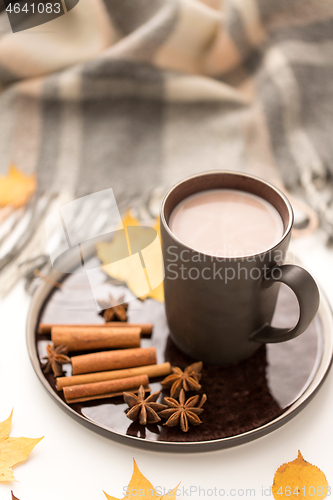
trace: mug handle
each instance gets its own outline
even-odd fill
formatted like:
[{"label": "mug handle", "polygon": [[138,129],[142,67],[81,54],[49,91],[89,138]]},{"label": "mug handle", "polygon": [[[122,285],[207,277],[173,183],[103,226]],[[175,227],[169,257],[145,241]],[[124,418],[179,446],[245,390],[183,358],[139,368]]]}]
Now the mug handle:
[{"label": "mug handle", "polygon": [[267,324],[251,335],[250,339],[256,342],[263,343],[275,343],[287,341],[295,338],[306,330],[315,316],[319,307],[320,298],[317,284],[310,274],[304,268],[294,265],[283,265],[277,268],[281,270],[280,278],[273,278],[272,272],[265,277],[263,284],[264,288],[268,288],[277,282],[283,283],[290,287],[295,294],[299,305],[299,319],[295,327],[291,328],[277,328]]}]

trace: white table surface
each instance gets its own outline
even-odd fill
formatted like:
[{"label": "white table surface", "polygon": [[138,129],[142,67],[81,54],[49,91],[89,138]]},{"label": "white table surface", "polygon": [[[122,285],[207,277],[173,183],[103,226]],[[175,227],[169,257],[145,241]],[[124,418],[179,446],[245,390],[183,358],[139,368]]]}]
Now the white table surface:
[{"label": "white table surface", "polygon": [[[0,302],[1,331],[0,342],[0,421],[6,419],[14,406],[12,436],[45,437],[32,453],[29,460],[13,469],[18,483],[0,483],[0,500],[10,500],[11,488],[20,500],[103,500],[103,490],[119,499],[124,497],[123,489],[128,483],[132,474],[132,457],[136,459],[138,466],[155,487],[175,487],[180,481],[185,490],[181,498],[200,499],[204,496],[189,490],[191,486],[206,489],[206,499],[210,489],[217,489],[217,495],[213,494],[210,498],[220,498],[218,490],[223,488],[226,495],[241,498],[242,494],[230,490],[256,489],[251,498],[263,498],[262,489],[270,488],[276,468],[283,463],[295,459],[300,448],[305,459],[321,468],[326,475],[329,484],[333,484],[333,372],[328,377],[317,395],[301,413],[281,428],[268,435],[250,443],[226,450],[192,454],[151,452],[116,443],[87,429],[68,416],[50,397],[42,386],[34,372],[28,356],[25,339],[25,322],[31,298],[25,292],[21,282],[4,301]],[[333,250],[326,249],[324,234],[318,232],[310,237],[293,241],[292,249],[302,260],[305,266],[316,278],[333,304]]]}]

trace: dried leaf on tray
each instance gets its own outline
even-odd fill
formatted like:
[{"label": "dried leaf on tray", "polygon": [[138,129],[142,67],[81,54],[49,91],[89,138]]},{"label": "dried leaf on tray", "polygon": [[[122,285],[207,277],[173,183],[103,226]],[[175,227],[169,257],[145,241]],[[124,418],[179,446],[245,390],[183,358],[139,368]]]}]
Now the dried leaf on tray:
[{"label": "dried leaf on tray", "polygon": [[[140,249],[144,249],[147,245],[147,241],[150,237],[149,231],[144,227],[139,231],[131,231],[131,238],[128,237],[128,232],[131,227],[141,227],[140,221],[136,218],[132,216],[129,210],[121,221],[126,232],[126,241],[125,243],[123,231],[118,231],[110,243],[104,242],[97,243],[97,254],[103,265],[103,269],[108,275],[117,280],[125,282],[131,291],[138,297],[144,299],[149,297],[162,302],[164,301],[163,281],[157,277],[163,277],[163,264],[160,249],[160,245],[149,252],[149,273],[147,273],[147,269],[143,267],[143,272],[138,273],[138,264],[141,271],[141,264],[135,259],[124,259],[124,244],[126,244],[129,255],[135,254]],[[147,284],[152,276],[157,278],[157,282],[161,283],[153,289],[150,285],[149,291],[141,292],[148,289]],[[159,221],[157,220],[155,224],[152,228],[157,232],[159,239],[160,235]]]},{"label": "dried leaf on tray", "polygon": [[[124,496],[122,500],[136,500],[139,498],[145,500],[160,500],[175,499],[178,486],[174,489],[169,491],[166,495],[159,495],[152,485],[145,477],[141,472],[138,467],[134,459],[134,469],[132,477],[128,486],[127,487],[126,495]],[[111,496],[104,492],[108,500],[120,500],[115,497]]]},{"label": "dried leaf on tray", "polygon": [[12,499],[13,500],[19,500],[13,493],[13,491],[11,491]]},{"label": "dried leaf on tray", "polygon": [[307,500],[317,500],[325,498],[329,490],[328,482],[323,472],[317,467],[304,460],[303,457],[299,450],[298,456],[294,461],[282,464],[277,470],[275,474],[272,489],[273,496],[277,500],[295,499],[300,498]]},{"label": "dried leaf on tray", "polygon": [[13,411],[9,418],[0,424],[0,482],[15,481],[12,469],[13,466],[26,460],[34,448],[43,438],[31,439],[33,438],[13,438],[9,437],[11,426]]},{"label": "dried leaf on tray", "polygon": [[11,165],[6,176],[0,176],[0,208],[9,205],[14,208],[18,208],[24,206],[35,191],[37,186],[35,175],[28,176],[21,172],[15,165]]}]

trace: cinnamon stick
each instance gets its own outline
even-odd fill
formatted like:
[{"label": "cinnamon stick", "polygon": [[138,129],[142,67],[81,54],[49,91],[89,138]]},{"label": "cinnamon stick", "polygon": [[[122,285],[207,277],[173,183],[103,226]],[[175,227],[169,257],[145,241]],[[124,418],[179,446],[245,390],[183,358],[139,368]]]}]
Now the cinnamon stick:
[{"label": "cinnamon stick", "polygon": [[153,328],[153,324],[149,323],[140,324],[140,323],[115,322],[107,322],[109,323],[93,324],[56,324],[40,323],[38,329],[38,334],[47,334],[51,332],[52,327],[56,327],[55,326],[64,328],[69,327],[75,327],[81,329],[86,328],[93,327],[102,328],[100,327],[121,328],[129,328],[134,327],[141,328],[142,335],[146,336],[150,336],[152,332]]},{"label": "cinnamon stick", "polygon": [[149,383],[149,379],[147,375],[139,375],[139,376],[100,382],[95,383],[78,385],[66,387],[64,389],[65,400],[69,403],[74,401],[77,402],[88,398],[104,396],[111,394],[120,393],[127,390],[135,388],[141,385],[146,385]]},{"label": "cinnamon stick", "polygon": [[134,376],[146,374],[149,378],[164,377],[171,373],[171,366],[169,362],[162,363],[164,364],[143,366],[120,370],[92,373],[67,377],[57,377],[57,388],[60,392],[65,387],[104,381],[118,379],[126,378]]},{"label": "cinnamon stick", "polygon": [[[121,391],[121,392],[105,394],[101,395],[91,396],[66,401],[70,404],[78,403],[100,399],[111,398],[118,397],[123,395],[124,391]],[[145,392],[151,392],[151,389],[149,385],[145,385],[147,386],[144,386]],[[131,389],[132,394],[133,393],[138,393],[139,391],[139,387],[138,387]]]},{"label": "cinnamon stick", "polygon": [[156,347],[148,347],[146,348],[139,348],[93,353],[76,356],[71,358],[73,375],[119,369],[156,364]]},{"label": "cinnamon stick", "polygon": [[51,336],[54,346],[64,345],[67,346],[69,351],[80,351],[100,349],[134,348],[136,347],[140,347],[141,337],[141,329],[137,327],[125,328],[111,328],[107,327],[97,328],[93,326],[82,329],[75,327],[67,326],[65,327],[53,326],[51,330]]}]

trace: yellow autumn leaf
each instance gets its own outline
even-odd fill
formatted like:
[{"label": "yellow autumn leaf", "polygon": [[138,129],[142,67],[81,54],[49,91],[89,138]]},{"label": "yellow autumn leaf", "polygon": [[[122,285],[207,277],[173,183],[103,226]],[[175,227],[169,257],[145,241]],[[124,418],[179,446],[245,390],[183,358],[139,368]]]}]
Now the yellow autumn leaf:
[{"label": "yellow autumn leaf", "polygon": [[11,165],[6,176],[0,176],[0,208],[9,205],[15,208],[23,207],[29,199],[31,195],[35,192],[37,184],[35,175],[28,176],[23,173],[15,166]]},{"label": "yellow autumn leaf", "polygon": [[13,438],[9,437],[11,426],[13,411],[8,419],[0,424],[0,482],[15,481],[13,474],[12,467],[26,460],[34,448],[43,438],[34,439],[28,438]]},{"label": "yellow autumn leaf", "polygon": [[[156,491],[152,485],[145,477],[141,472],[138,467],[135,460],[133,458],[134,465],[134,469],[132,477],[128,486],[127,487],[126,493],[122,500],[136,500],[139,498],[143,500],[161,500],[176,499],[176,492],[179,485],[174,489],[168,491],[166,495],[160,495],[158,491]],[[104,492],[108,500],[120,500],[115,497],[111,496]]]},{"label": "yellow autumn leaf", "polygon": [[[138,297],[144,299],[149,297],[162,302],[164,301],[163,274],[163,264],[160,249],[160,231],[158,219],[152,228],[157,232],[158,238],[158,246],[153,246],[150,251],[146,248],[146,252],[150,254],[147,260],[149,267],[143,268],[138,254],[132,255],[131,247],[136,249],[140,248],[145,249],[147,242],[147,235],[145,231],[131,232],[131,237],[129,242],[129,230],[130,226],[141,227],[140,221],[132,215],[128,210],[121,223],[125,229],[127,249],[132,258],[124,260],[124,235],[121,230],[116,234],[110,243],[103,242],[97,243],[97,254],[103,265],[103,270],[110,276],[120,281],[124,281],[132,292]],[[153,286],[151,278],[156,276],[157,286]],[[143,272],[138,272],[139,268]]]},{"label": "yellow autumn leaf", "polygon": [[140,226],[141,224],[139,220],[134,216],[133,217],[132,212],[131,210],[127,210],[122,220],[122,224],[124,227],[131,226]]},{"label": "yellow autumn leaf", "polygon": [[296,499],[301,498],[305,500],[317,500],[325,498],[329,489],[328,483],[323,472],[317,467],[304,460],[303,457],[299,450],[298,456],[294,461],[282,464],[275,473],[272,489],[273,496],[277,500]]}]

